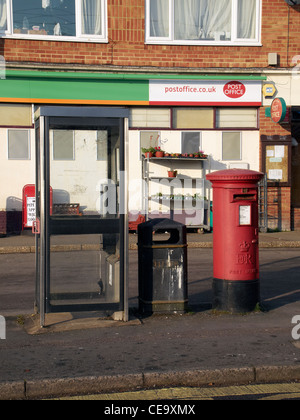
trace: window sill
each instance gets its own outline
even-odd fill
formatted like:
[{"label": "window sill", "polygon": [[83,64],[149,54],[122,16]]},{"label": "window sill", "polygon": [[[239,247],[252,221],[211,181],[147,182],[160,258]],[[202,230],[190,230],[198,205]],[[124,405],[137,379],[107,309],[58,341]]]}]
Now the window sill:
[{"label": "window sill", "polygon": [[0,34],[0,38],[9,39],[14,39],[31,40],[42,41],[59,42],[90,43],[108,43],[108,39],[106,38],[88,37],[90,36],[82,37],[70,37],[58,36],[36,35],[32,34],[28,35],[24,34],[12,34],[6,35]]},{"label": "window sill", "polygon": [[172,46],[176,45],[181,46],[213,46],[218,47],[222,46],[237,47],[247,47],[251,46],[256,47],[261,47],[264,45],[260,42],[256,42],[258,41],[252,42],[234,42],[222,41],[218,42],[202,41],[170,41],[162,40],[164,41],[152,40],[146,40],[145,43],[147,45],[167,45]]}]

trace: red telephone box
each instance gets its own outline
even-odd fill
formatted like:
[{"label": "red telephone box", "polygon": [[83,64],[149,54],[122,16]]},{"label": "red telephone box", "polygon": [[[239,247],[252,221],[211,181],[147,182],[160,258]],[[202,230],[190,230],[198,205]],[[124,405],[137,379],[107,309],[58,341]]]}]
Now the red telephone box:
[{"label": "red telephone box", "polygon": [[220,171],[207,175],[207,179],[212,182],[213,192],[214,236],[213,244],[214,266],[213,292],[214,298],[213,305],[215,309],[233,312],[251,312],[260,300],[259,263],[258,190],[258,183],[263,177],[263,173],[247,170],[233,169]]},{"label": "red telephone box", "polygon": [[[35,185],[33,184],[28,184],[23,187],[22,207],[22,231],[26,228],[32,228],[34,223],[36,219],[36,206]],[[50,187],[50,214],[52,214],[53,198],[53,191]]]}]

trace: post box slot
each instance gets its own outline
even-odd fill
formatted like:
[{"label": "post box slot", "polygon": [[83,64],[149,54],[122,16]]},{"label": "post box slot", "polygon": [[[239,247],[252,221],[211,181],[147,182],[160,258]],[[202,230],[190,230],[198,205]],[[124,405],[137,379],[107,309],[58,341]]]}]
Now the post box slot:
[{"label": "post box slot", "polygon": [[233,197],[234,201],[246,200],[255,201],[256,199],[256,194],[234,194]]}]

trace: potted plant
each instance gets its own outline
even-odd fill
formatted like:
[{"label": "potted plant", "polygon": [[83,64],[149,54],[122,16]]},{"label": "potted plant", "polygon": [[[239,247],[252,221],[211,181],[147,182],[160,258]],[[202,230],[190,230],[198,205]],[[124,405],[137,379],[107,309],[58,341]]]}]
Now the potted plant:
[{"label": "potted plant", "polygon": [[171,170],[169,171],[168,172],[168,177],[171,178],[175,178],[177,175],[177,170]]},{"label": "potted plant", "polygon": [[151,147],[147,148],[142,148],[142,151],[145,157],[146,158],[150,157],[149,158],[153,157],[156,152],[156,151],[154,147]]},{"label": "potted plant", "polygon": [[203,151],[199,151],[199,157],[205,159],[207,158],[207,156]]},{"label": "potted plant", "polygon": [[158,147],[155,147],[155,157],[164,157],[165,152],[160,149],[162,148]]}]

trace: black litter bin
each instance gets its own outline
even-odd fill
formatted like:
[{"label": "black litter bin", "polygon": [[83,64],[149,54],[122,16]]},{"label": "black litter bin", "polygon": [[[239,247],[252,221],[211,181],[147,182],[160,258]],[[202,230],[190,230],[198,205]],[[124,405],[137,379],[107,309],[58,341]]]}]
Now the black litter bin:
[{"label": "black litter bin", "polygon": [[[188,302],[187,285],[187,249],[186,226],[169,219],[154,219],[139,225],[138,230],[139,272],[139,311],[142,313],[183,313],[186,311]],[[167,240],[154,240],[153,234],[159,231],[168,234]]]}]

